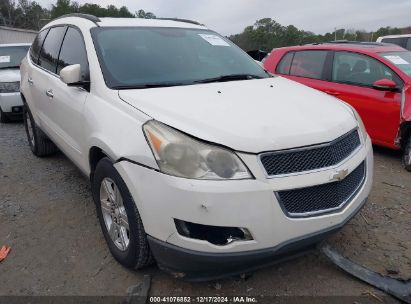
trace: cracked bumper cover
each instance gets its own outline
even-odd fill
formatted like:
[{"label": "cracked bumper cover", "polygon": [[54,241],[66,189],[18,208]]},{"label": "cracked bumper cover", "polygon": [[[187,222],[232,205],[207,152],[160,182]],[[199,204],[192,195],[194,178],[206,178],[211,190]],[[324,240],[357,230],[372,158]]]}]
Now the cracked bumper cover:
[{"label": "cracked bumper cover", "polygon": [[218,279],[229,276],[247,273],[297,257],[305,254],[316,249],[317,245],[331,235],[339,230],[361,210],[367,200],[366,198],[353,214],[343,222],[337,225],[307,236],[289,241],[271,248],[253,251],[229,253],[221,253],[199,252],[179,247],[148,236],[150,247],[159,267],[177,278],[188,281],[196,282],[212,280]]}]

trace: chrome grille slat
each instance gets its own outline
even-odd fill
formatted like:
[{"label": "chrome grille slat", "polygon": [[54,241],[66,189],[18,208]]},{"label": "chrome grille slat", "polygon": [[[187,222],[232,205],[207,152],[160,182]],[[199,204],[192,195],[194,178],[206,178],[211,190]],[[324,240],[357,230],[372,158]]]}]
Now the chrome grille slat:
[{"label": "chrome grille slat", "polygon": [[343,180],[338,182],[334,182],[315,186],[298,189],[282,191],[277,192],[276,195],[281,206],[287,215],[291,217],[306,217],[326,213],[343,208],[348,203],[349,203],[362,186],[365,180],[366,172],[365,160]]},{"label": "chrome grille slat", "polygon": [[260,155],[260,160],[268,176],[284,175],[310,171],[318,169],[330,167],[338,164],[348,157],[362,144],[359,135],[358,130],[354,129],[333,141],[325,144],[302,148],[283,151],[271,152],[264,153]]}]

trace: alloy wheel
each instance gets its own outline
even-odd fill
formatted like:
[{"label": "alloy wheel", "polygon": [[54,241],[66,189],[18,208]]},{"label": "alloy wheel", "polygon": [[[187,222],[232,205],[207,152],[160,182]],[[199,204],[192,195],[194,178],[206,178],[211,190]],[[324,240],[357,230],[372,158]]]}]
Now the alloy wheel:
[{"label": "alloy wheel", "polygon": [[112,179],[106,177],[102,180],[100,188],[100,200],[102,213],[106,228],[111,239],[117,248],[122,251],[126,251],[130,242],[130,232],[128,219],[121,194],[118,187]]}]

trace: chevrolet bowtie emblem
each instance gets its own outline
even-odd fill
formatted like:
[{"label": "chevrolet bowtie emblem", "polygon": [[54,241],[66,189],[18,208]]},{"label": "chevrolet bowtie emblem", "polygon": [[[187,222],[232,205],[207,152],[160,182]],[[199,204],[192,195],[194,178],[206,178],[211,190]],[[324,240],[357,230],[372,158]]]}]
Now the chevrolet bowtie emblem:
[{"label": "chevrolet bowtie emblem", "polygon": [[348,174],[348,169],[342,169],[344,170],[339,170],[333,173],[330,178],[330,181],[340,181],[344,179]]}]

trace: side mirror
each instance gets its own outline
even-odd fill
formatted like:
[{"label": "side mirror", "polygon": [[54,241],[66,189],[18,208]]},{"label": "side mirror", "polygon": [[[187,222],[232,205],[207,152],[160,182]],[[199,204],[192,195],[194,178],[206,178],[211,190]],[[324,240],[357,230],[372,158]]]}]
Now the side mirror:
[{"label": "side mirror", "polygon": [[75,65],[71,65],[67,66],[60,71],[60,76],[62,81],[68,85],[74,85],[81,82],[81,68],[80,64],[73,64]]},{"label": "side mirror", "polygon": [[391,91],[393,92],[398,90],[397,84],[393,81],[388,79],[382,79],[380,80],[376,80],[378,81],[374,82],[373,87],[374,89],[382,91]]}]

